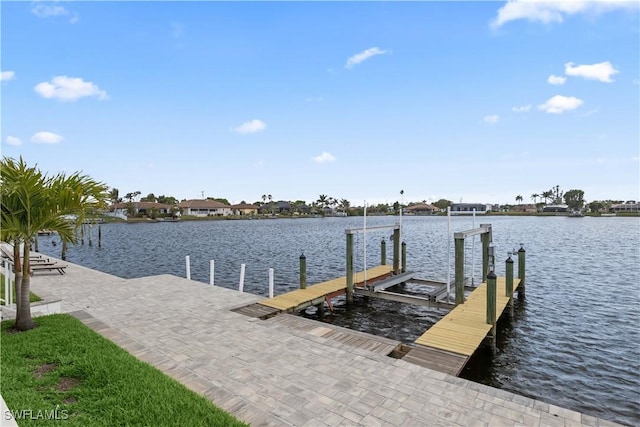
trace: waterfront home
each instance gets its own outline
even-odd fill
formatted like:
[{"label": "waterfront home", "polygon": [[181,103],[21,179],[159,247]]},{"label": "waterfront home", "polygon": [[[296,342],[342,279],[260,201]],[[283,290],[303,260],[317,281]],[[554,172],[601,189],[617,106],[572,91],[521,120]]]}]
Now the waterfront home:
[{"label": "waterfront home", "polygon": [[621,212],[632,212],[636,213],[640,212],[640,204],[635,202],[636,201],[627,201],[627,202],[619,204],[612,205],[609,210],[614,213]]},{"label": "waterfront home", "polygon": [[241,204],[231,205],[230,207],[234,215],[243,216],[250,216],[258,214],[259,206],[254,205],[245,203],[239,203]]},{"label": "waterfront home", "polygon": [[511,208],[511,212],[531,213],[535,213],[537,212],[537,208],[535,204],[518,204],[520,205],[516,205]]},{"label": "waterfront home", "polygon": [[179,207],[182,215],[195,216],[201,217],[208,216],[228,216],[233,214],[231,206],[225,204],[215,200],[205,199],[191,199],[179,203]]},{"label": "waterfront home", "polygon": [[547,205],[543,207],[543,212],[553,212],[557,213],[562,212],[566,212],[570,211],[568,205],[564,204],[555,204],[551,205]]},{"label": "waterfront home", "polygon": [[430,215],[436,213],[439,209],[431,204],[425,203],[419,203],[405,208],[404,211],[407,215]]},{"label": "waterfront home", "polygon": [[113,214],[109,216],[128,216],[128,207],[131,205],[134,209],[134,215],[145,215],[150,214],[151,210],[156,209],[156,212],[160,214],[169,214],[172,206],[171,205],[154,202],[121,202],[110,206],[109,211]]},{"label": "waterfront home", "polygon": [[450,210],[451,214],[472,214],[475,208],[475,214],[485,214],[489,209],[488,205],[484,204],[476,203],[451,203]]}]

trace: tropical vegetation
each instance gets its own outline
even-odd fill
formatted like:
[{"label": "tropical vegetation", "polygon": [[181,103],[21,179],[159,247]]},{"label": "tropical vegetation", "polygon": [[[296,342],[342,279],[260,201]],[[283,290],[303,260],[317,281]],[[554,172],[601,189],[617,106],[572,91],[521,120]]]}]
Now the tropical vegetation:
[{"label": "tropical vegetation", "polygon": [[109,197],[106,185],[78,172],[69,175],[62,173],[49,177],[34,166],[29,166],[21,157],[18,161],[4,156],[0,164],[0,196],[2,197],[0,234],[1,240],[12,243],[14,256],[15,290],[17,309],[15,328],[21,331],[32,329],[34,325],[31,315],[29,299],[30,291],[30,255],[32,241],[37,238],[38,231],[45,229],[56,232],[63,243],[76,242],[78,226],[83,223],[86,216],[92,214],[95,209],[104,208]]}]

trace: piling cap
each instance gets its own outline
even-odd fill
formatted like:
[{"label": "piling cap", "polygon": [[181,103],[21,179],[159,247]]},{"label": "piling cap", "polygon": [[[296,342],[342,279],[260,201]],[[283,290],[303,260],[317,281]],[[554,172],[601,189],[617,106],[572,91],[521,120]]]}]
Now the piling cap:
[{"label": "piling cap", "polygon": [[513,264],[514,262],[510,255],[509,256],[505,262],[508,263],[509,263]]},{"label": "piling cap", "polygon": [[493,270],[491,270],[487,275],[487,279],[495,279],[493,280],[497,279],[497,277]]},{"label": "piling cap", "polygon": [[301,259],[306,259],[306,257],[302,251],[300,258]]},{"label": "piling cap", "polygon": [[519,254],[521,251],[522,253],[526,252],[523,246],[521,246],[522,247],[518,250]]}]

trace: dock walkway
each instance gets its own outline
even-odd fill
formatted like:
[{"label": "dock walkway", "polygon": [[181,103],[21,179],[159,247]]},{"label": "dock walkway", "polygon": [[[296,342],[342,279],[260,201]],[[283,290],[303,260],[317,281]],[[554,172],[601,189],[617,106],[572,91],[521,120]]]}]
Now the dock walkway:
[{"label": "dock walkway", "polygon": [[[419,337],[415,341],[419,346],[409,351],[407,361],[454,375],[458,375],[462,370],[470,358],[480,346],[491,331],[492,325],[486,323],[486,285],[485,281],[475,289],[466,299],[464,303],[457,306]],[[510,298],[506,296],[506,281],[504,277],[498,277],[496,281],[496,319],[500,318],[509,303]],[[514,278],[514,291],[519,287],[520,279]]]},{"label": "dock walkway", "polygon": [[[346,292],[346,276],[338,278],[317,284],[308,286],[304,289],[300,289],[285,293],[259,302],[259,304],[280,310],[286,312],[296,312],[304,309],[312,305],[322,303],[327,297],[331,298]],[[388,265],[382,265],[367,270],[365,276],[365,272],[359,272],[354,275],[354,287],[364,283],[366,278],[367,283],[382,279],[390,275],[392,271],[392,267]]]}]

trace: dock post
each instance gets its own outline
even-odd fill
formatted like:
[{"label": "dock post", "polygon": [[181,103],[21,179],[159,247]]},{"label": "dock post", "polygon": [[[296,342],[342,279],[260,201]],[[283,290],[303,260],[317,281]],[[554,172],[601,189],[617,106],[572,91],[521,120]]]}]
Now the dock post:
[{"label": "dock post", "polygon": [[215,262],[214,260],[210,260],[210,285],[213,286],[214,286],[215,282],[214,283],[215,266]]},{"label": "dock post", "polygon": [[347,304],[352,304],[353,302],[354,283],[353,268],[353,233],[347,233],[346,256],[346,292]]},{"label": "dock post", "polygon": [[246,266],[243,262],[243,264],[241,264],[240,276],[239,285],[239,292],[243,293],[244,286],[245,270]]},{"label": "dock post", "polygon": [[307,282],[306,277],[306,258],[304,254],[303,252],[299,258],[299,288],[302,289],[306,289]]},{"label": "dock post", "polygon": [[382,238],[381,245],[381,265],[386,265],[386,242],[384,238]]},{"label": "dock post", "polygon": [[492,342],[491,346],[493,351],[495,351],[496,345],[496,336],[497,332],[496,325],[497,318],[496,309],[496,287],[497,277],[492,269],[487,276],[487,284],[486,307],[486,323],[492,325],[490,333],[491,342]]},{"label": "dock post", "polygon": [[455,305],[464,304],[464,238],[455,238]]},{"label": "dock post", "polygon": [[[482,251],[482,278],[481,282],[485,282],[489,271],[490,257],[490,249],[491,237],[490,232],[486,232],[481,235]],[[482,227],[487,225],[481,225]]]},{"label": "dock post", "polygon": [[67,245],[68,247],[66,240],[62,240],[61,245],[61,258],[62,260],[66,260],[67,258]]},{"label": "dock post", "polygon": [[187,280],[191,280],[190,263],[190,256],[186,255],[188,256],[185,256],[186,272],[186,276]]},{"label": "dock post", "polygon": [[525,254],[526,252],[521,242],[521,246],[518,252],[518,278],[520,279],[520,283],[518,289],[518,298],[525,298]]},{"label": "dock post", "polygon": [[102,246],[102,239],[101,226],[102,225],[98,224],[98,247],[101,248]]},{"label": "dock post", "polygon": [[401,246],[402,248],[402,261],[401,266],[402,264],[401,271],[403,273],[407,272],[406,271],[406,242],[402,242]]},{"label": "dock post", "polygon": [[505,260],[506,266],[506,276],[505,281],[506,295],[509,299],[510,315],[513,316],[514,310],[513,290],[514,268],[514,262],[511,256],[510,252],[506,262]]},{"label": "dock post", "polygon": [[397,276],[400,272],[400,232],[399,228],[395,228],[393,234],[393,273]]},{"label": "dock post", "polygon": [[273,268],[269,268],[268,273],[269,271],[269,298],[273,298],[274,296],[274,270]]},{"label": "dock post", "polygon": [[323,302],[316,305],[317,311],[317,313],[316,311],[319,320],[325,319],[324,318],[324,302]]}]

